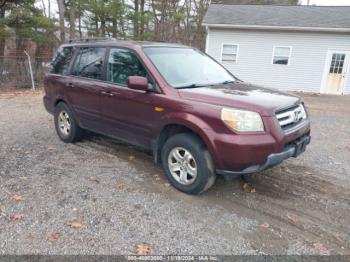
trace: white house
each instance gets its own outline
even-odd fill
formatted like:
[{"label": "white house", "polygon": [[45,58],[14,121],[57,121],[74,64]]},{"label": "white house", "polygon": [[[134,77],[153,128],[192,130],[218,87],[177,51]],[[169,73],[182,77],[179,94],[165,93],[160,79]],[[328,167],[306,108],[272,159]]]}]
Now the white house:
[{"label": "white house", "polygon": [[252,83],[284,90],[324,93],[331,94],[350,94],[350,6],[344,7],[292,6],[229,5],[211,4],[202,24],[207,28],[206,52],[220,62],[237,77],[245,81]]}]

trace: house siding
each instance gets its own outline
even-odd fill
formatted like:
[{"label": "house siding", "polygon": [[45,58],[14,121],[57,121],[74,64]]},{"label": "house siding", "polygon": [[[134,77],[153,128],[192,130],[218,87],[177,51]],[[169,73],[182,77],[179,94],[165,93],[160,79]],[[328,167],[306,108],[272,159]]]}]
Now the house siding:
[{"label": "house siding", "polygon": [[[329,49],[337,49],[350,51],[350,34],[344,34],[321,33],[309,32],[294,32],[239,30],[210,28],[209,35],[207,39],[207,53],[217,60],[221,62],[221,56],[222,44],[239,44],[239,50],[238,59],[237,63],[227,62],[221,63],[230,71],[239,78],[250,83],[276,88],[282,90],[295,91],[314,92],[319,93],[321,90],[324,70],[327,57],[327,53]],[[272,64],[273,46],[290,46],[292,49],[289,65],[276,65]],[[350,94],[350,67],[344,89],[344,94]]]}]

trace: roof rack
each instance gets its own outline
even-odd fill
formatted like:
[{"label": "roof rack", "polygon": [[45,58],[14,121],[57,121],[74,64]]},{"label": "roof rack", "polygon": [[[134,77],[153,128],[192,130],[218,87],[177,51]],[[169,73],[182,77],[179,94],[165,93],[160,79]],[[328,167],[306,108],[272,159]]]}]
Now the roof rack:
[{"label": "roof rack", "polygon": [[96,37],[94,38],[87,38],[71,39],[67,42],[70,43],[78,43],[82,42],[99,41],[104,41],[113,40],[117,40],[116,38],[108,37]]}]

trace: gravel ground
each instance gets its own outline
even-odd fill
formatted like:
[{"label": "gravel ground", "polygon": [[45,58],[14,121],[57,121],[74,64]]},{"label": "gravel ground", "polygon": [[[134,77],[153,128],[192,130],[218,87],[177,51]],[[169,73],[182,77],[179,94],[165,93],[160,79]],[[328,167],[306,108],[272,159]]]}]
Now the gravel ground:
[{"label": "gravel ground", "polygon": [[[211,190],[199,196],[191,196],[178,192],[169,185],[163,175],[160,167],[153,164],[152,158],[147,152],[95,134],[88,134],[83,141],[73,145],[60,142],[54,131],[53,119],[44,109],[40,94],[25,96],[0,95],[0,254],[135,254],[137,245],[143,243],[152,248],[153,254],[350,254],[350,97],[304,95],[312,120],[312,142],[305,153],[296,159],[291,159],[268,171],[232,181],[219,180]],[[241,187],[248,181],[255,189],[256,193],[244,193]]]}]

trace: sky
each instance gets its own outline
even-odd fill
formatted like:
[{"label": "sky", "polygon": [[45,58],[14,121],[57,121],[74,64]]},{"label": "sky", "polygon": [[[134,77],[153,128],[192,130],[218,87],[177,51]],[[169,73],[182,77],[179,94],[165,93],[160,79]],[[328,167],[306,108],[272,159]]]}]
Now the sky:
[{"label": "sky", "polygon": [[[350,0],[310,0],[310,5],[316,4],[314,5],[333,6],[342,6],[346,5],[350,6]],[[302,4],[306,5],[308,1],[306,0],[301,0]]]}]

